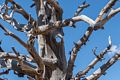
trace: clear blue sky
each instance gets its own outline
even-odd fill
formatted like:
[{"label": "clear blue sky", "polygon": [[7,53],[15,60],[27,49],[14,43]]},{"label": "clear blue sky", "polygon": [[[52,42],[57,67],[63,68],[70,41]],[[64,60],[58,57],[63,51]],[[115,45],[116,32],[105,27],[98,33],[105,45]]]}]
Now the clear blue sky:
[{"label": "clear blue sky", "polygon": [[[120,26],[119,28],[120,22],[120,14],[117,15],[104,25],[105,29],[103,30],[94,31],[92,35],[89,39],[89,41],[86,46],[82,46],[81,50],[80,50],[76,60],[74,70],[74,74],[76,74],[78,70],[84,70],[87,66],[95,57],[92,52],[92,50],[94,47],[98,47],[97,49],[97,53],[101,52],[102,50],[108,46],[108,36],[110,35],[112,39],[112,43],[116,45],[120,45]],[[76,23],[76,25],[78,27],[74,28],[68,27],[64,28],[65,36],[64,35],[65,43],[65,48],[67,59],[68,61],[69,57],[69,53],[74,45],[73,42],[75,42],[79,40],[82,37],[89,25],[83,22],[80,22]],[[85,0],[90,4],[91,5],[80,14],[82,14],[86,15],[95,20],[98,15],[98,14],[100,11],[105,5],[109,0]],[[74,13],[76,10],[79,4],[81,4],[84,0],[58,0],[60,4],[64,11],[63,15],[63,19],[65,19],[73,17]],[[2,46],[6,51],[10,52],[12,46],[16,46],[18,51],[24,54],[27,54],[25,49],[20,45],[13,39],[9,37],[4,36],[3,34],[4,32],[0,30],[0,40],[3,39],[3,42]],[[99,80],[119,80],[120,78],[119,73],[120,75],[120,69],[119,64],[120,66],[120,61],[119,61],[113,65],[107,72],[107,74],[102,76]],[[35,16],[35,12],[33,7],[31,10],[29,7],[32,3],[32,0],[14,0],[17,1],[20,5],[25,8],[29,8],[30,9],[24,9],[28,12],[34,16]],[[11,32],[12,31],[18,35],[24,40],[27,40],[26,35],[22,34],[24,33],[19,33],[11,28],[10,27],[9,24],[5,24],[4,22],[0,20],[0,23],[2,23],[6,26],[10,28]],[[2,76],[0,77],[3,78],[8,77],[9,79],[7,80],[17,80],[15,79],[22,80],[27,80],[23,78],[19,78],[16,76],[12,75],[12,71],[11,74]],[[107,60],[112,56],[109,55],[104,56],[106,57],[104,61],[98,63],[93,70],[91,70],[89,74],[94,71]],[[20,15],[18,16],[15,15],[15,17],[17,17],[20,22],[25,23],[26,23],[26,20],[22,18],[21,17]],[[115,7],[112,8],[114,9],[120,6],[120,0]],[[1,0],[0,3],[1,5],[4,0]],[[36,46],[37,48],[37,45]]]}]

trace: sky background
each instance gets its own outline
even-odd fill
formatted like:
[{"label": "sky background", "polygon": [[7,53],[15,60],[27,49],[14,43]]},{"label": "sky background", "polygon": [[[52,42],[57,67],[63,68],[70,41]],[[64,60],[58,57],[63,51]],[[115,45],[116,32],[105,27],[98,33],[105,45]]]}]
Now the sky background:
[{"label": "sky background", "polygon": [[[92,49],[96,47],[97,47],[97,49],[96,53],[99,54],[102,50],[108,46],[108,39],[109,35],[111,36],[113,45],[115,45],[120,46],[120,26],[119,28],[120,22],[120,14],[118,14],[103,26],[106,28],[103,30],[94,31],[86,45],[82,46],[82,47],[79,52],[75,63],[74,71],[73,71],[75,75],[79,70],[84,70],[87,66],[95,57],[92,52]],[[83,22],[79,22],[75,24],[76,26],[76,28],[66,27],[64,29],[64,33],[65,33],[64,37],[65,43],[65,48],[67,59],[68,61],[70,54],[69,56],[69,51],[71,51],[73,46],[74,46],[73,42],[75,42],[79,40],[82,37],[89,25]],[[90,5],[90,7],[89,7],[82,12],[81,11],[82,16],[83,14],[88,16],[94,20],[95,20],[98,15],[100,11],[105,5],[109,0],[86,0]],[[74,14],[77,9],[78,5],[85,1],[83,0],[58,0],[59,3],[63,9],[64,13],[63,14],[63,19],[65,19],[73,17]],[[9,52],[13,51],[11,49],[12,46],[16,47],[16,48],[19,52],[23,54],[27,54],[27,52],[20,44],[10,37],[6,36],[4,36],[4,32],[0,29],[0,40],[3,40],[2,45],[1,45],[5,51]],[[102,76],[99,80],[119,80],[120,78],[120,61],[117,61],[112,67],[107,70],[107,74]],[[32,0],[14,0],[17,2],[28,12],[34,17],[36,18],[36,15],[35,8],[30,8],[28,7],[32,4]],[[1,20],[0,19],[0,23],[1,23],[12,31],[22,39],[26,41],[27,39],[25,34],[20,32],[20,33],[16,31],[8,24]],[[8,80],[26,80],[26,78],[19,78],[15,75],[13,75],[13,71],[12,73],[11,71],[9,75],[0,76],[2,78],[8,78]],[[112,54],[108,54],[106,55],[105,56],[105,60],[102,60],[104,61],[98,63],[94,68],[94,69],[89,72],[88,75],[90,74],[97,69],[111,57],[112,57]],[[26,23],[27,22],[21,15],[15,14],[14,17],[19,20],[18,21],[22,23]],[[120,1],[118,1],[118,3],[112,8],[115,9],[119,7],[120,7]],[[4,0],[0,0],[0,5],[2,4]],[[37,46],[37,42],[35,46],[36,48]],[[1,69],[0,71],[2,71]]]}]

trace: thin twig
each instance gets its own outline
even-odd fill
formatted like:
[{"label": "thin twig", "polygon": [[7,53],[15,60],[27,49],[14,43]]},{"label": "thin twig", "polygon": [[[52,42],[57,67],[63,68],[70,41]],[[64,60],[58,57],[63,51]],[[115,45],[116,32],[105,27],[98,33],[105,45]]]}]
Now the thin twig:
[{"label": "thin twig", "polygon": [[90,6],[88,3],[83,3],[82,5],[78,6],[78,8],[74,15],[74,17],[79,15],[80,13],[81,12],[86,8]]},{"label": "thin twig", "polygon": [[13,48],[12,46],[12,49],[17,56],[20,56],[19,52],[16,51],[14,46]]},{"label": "thin twig", "polygon": [[28,21],[30,17],[31,22],[30,20],[30,22],[32,25],[34,21],[35,23],[35,20],[30,16],[29,15],[21,6],[14,1],[13,0],[9,3],[14,4],[12,5],[17,7],[15,8],[19,9],[14,11],[17,12],[24,16],[24,19],[25,17]]},{"label": "thin twig", "polygon": [[6,35],[8,35],[14,38],[15,39],[22,45],[26,48],[28,48],[28,45],[17,36],[4,27],[1,23],[0,26],[0,28],[4,30],[6,33]]}]

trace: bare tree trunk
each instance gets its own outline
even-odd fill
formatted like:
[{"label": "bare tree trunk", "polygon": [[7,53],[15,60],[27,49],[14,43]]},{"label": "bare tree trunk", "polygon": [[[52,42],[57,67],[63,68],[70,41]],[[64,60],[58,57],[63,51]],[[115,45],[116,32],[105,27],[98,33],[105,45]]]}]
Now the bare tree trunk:
[{"label": "bare tree trunk", "polygon": [[[67,65],[66,60],[64,47],[64,43],[63,36],[64,36],[62,28],[58,29],[55,29],[48,32],[43,35],[39,35],[38,38],[38,42],[40,49],[39,47],[40,51],[39,49],[40,52],[39,53],[42,58],[53,59],[57,59],[57,62],[55,63],[50,63],[46,65],[45,66],[45,80],[60,80],[64,77]],[[44,11],[44,15],[41,14],[41,15],[40,16],[44,16],[39,18],[39,17],[38,15],[38,19],[38,26],[42,25],[40,23],[41,20],[39,20],[40,19],[42,18],[46,20],[43,22],[42,23],[43,24],[52,23],[58,20],[62,20],[62,9],[59,7],[57,2],[55,0],[52,4],[52,6],[50,5],[52,0],[48,0],[46,4],[43,5],[45,6],[41,8],[41,11],[42,14]],[[56,38],[59,38],[59,41],[56,40]],[[48,7],[51,6],[51,8]],[[46,10],[42,10],[42,9],[44,9]],[[50,6],[47,6],[48,5]]]},{"label": "bare tree trunk", "polygon": [[[45,37],[45,42],[44,40],[45,44],[44,47],[42,51],[42,55],[40,55],[44,58],[55,59],[57,59],[57,63],[53,64],[52,63],[52,67],[51,65],[46,65],[45,76],[45,80],[47,79],[50,80],[60,80],[64,77],[66,69],[67,64],[66,66],[66,60],[64,47],[64,43],[63,38],[59,38],[62,40],[59,42],[57,42],[56,39],[57,34],[55,33],[59,31],[59,32],[62,30],[58,30],[56,31],[52,31],[47,35],[43,36]],[[61,34],[62,36],[62,33]]]}]

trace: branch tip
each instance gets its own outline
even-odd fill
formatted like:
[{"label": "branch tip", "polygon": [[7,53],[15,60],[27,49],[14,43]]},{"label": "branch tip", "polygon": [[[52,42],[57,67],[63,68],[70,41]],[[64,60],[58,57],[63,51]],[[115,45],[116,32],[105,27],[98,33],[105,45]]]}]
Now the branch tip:
[{"label": "branch tip", "polygon": [[111,36],[108,37],[108,42],[111,47],[112,43]]}]

